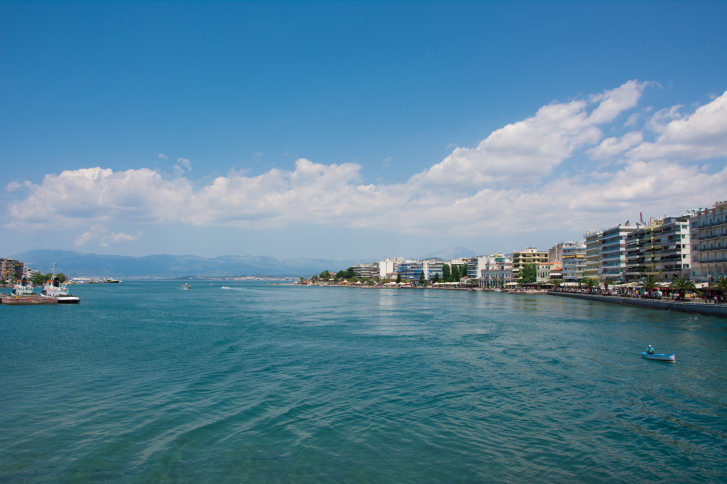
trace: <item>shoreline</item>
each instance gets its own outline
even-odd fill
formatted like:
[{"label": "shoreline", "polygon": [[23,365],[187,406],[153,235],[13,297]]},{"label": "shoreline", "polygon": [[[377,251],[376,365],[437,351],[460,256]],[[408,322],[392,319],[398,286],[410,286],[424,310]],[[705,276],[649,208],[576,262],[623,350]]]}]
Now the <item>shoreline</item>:
[{"label": "shoreline", "polygon": [[578,298],[601,302],[614,303],[646,308],[668,310],[716,316],[723,317],[727,317],[727,304],[711,304],[696,302],[688,302],[668,300],[644,299],[634,298],[619,296],[608,296],[592,294],[575,293],[552,291],[547,291],[548,295],[565,297]]}]

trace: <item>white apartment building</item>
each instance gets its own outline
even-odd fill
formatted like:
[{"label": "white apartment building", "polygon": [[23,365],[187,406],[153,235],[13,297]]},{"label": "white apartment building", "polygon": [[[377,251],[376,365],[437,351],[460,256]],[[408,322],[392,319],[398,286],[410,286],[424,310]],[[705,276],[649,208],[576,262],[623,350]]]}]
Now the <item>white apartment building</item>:
[{"label": "white apartment building", "polygon": [[394,258],[387,258],[378,262],[379,272],[379,279],[394,279],[397,277],[397,273],[399,265],[404,262],[404,259],[400,257]]},{"label": "white apartment building", "polygon": [[620,224],[603,231],[599,241],[599,253],[600,257],[599,274],[600,280],[612,282],[624,280],[626,269],[626,240],[629,234],[636,230],[636,226]]},{"label": "white apartment building", "polygon": [[727,201],[715,202],[713,208],[700,209],[695,212],[690,220],[692,264],[691,271],[693,279],[699,281],[716,281],[723,277],[727,277]]},{"label": "white apartment building", "polygon": [[562,278],[564,282],[579,282],[584,276],[584,272],[586,264],[586,243],[582,242],[567,242],[562,245],[561,253],[562,269]]},{"label": "white apartment building", "polygon": [[374,278],[378,278],[380,273],[378,263],[374,263],[372,264],[359,264],[353,267],[354,272],[357,277]]},{"label": "white apartment building", "polygon": [[433,280],[436,274],[441,279],[443,276],[443,266],[444,262],[440,259],[427,259],[422,261],[422,271],[426,280]]},{"label": "white apartment building", "polygon": [[691,263],[690,230],[689,216],[680,217],[669,217],[662,219],[651,219],[647,225],[638,225],[636,230],[627,236],[627,264],[625,274],[625,280],[635,281],[651,276],[660,281],[672,281],[677,278],[689,276]]}]

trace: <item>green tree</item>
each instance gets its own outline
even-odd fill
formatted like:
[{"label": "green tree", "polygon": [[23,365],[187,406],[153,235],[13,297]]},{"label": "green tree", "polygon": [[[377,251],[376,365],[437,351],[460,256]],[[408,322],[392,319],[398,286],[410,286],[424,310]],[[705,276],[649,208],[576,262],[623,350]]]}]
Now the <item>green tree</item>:
[{"label": "green tree", "polygon": [[432,283],[439,283],[440,281],[440,277],[438,273],[435,273],[432,279]]},{"label": "green tree", "polygon": [[420,273],[419,282],[420,284],[424,284],[425,282],[424,272],[423,271]]},{"label": "green tree", "polygon": [[598,284],[597,280],[593,278],[582,278],[579,282],[587,287],[588,291],[592,291]]},{"label": "green tree", "polygon": [[684,300],[686,291],[693,292],[696,290],[696,286],[694,282],[684,277],[677,277],[670,285],[670,289],[677,291],[679,295],[679,299]]},{"label": "green tree", "polygon": [[396,283],[401,283],[402,279],[401,278],[401,274],[399,273],[397,273]]},{"label": "green tree", "polygon": [[451,272],[449,264],[443,264],[442,269],[442,280],[445,282],[450,282],[451,274]]},{"label": "green tree", "polygon": [[525,284],[535,282],[537,277],[536,268],[535,264],[525,264],[520,271],[520,277],[519,284]]},{"label": "green tree", "polygon": [[329,271],[328,270],[324,270],[324,271],[320,273],[320,278],[324,280],[327,280],[331,278],[331,275]]},{"label": "green tree", "polygon": [[345,277],[351,279],[355,277],[356,277],[356,275],[353,267],[350,267],[345,271],[346,275]]},{"label": "green tree", "polygon": [[722,277],[717,281],[716,286],[721,292],[721,297],[723,301],[727,295],[727,277]]},{"label": "green tree", "polygon": [[43,285],[46,281],[47,280],[43,274],[37,273],[38,274],[34,274],[31,278],[31,282],[34,286],[38,286]]},{"label": "green tree", "polygon": [[336,279],[346,279],[347,277],[347,271],[341,270],[336,273]]}]

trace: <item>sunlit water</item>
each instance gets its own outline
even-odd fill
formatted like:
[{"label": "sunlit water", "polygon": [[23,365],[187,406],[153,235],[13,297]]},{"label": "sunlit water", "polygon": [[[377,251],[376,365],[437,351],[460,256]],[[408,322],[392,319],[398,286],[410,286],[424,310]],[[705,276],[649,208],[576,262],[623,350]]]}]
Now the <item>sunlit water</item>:
[{"label": "sunlit water", "polygon": [[[22,307],[0,306],[0,481],[87,482],[111,481],[252,482],[432,482],[623,481],[666,479],[674,482],[727,480],[727,320],[717,318],[544,296],[425,290],[376,290],[299,287],[258,283],[196,282],[185,292],[179,283],[128,283],[72,287],[81,305]],[[676,364],[643,360],[639,353],[648,344],[678,355]]]}]

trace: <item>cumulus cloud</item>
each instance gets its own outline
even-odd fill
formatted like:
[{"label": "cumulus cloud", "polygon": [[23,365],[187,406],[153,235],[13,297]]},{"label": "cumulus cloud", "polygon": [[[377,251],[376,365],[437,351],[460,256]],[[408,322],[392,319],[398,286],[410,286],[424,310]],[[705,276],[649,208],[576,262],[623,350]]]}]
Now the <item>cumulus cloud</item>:
[{"label": "cumulus cloud", "polygon": [[603,159],[612,157],[620,154],[643,141],[643,136],[641,132],[636,131],[632,131],[620,137],[612,137],[604,139],[597,147],[591,148],[588,152],[591,157],[597,159]]},{"label": "cumulus cloud", "polygon": [[[647,132],[634,130],[604,139],[602,132],[624,127],[617,117],[637,104],[646,83],[630,81],[619,87],[590,97],[541,107],[533,116],[489,133],[476,148],[455,148],[448,157],[400,184],[370,184],[362,182],[361,167],[356,163],[322,164],[301,157],[290,170],[272,169],[256,175],[234,172],[198,187],[185,177],[192,164],[186,157],[176,160],[181,172],[171,178],[150,169],[118,171],[96,167],[46,175],[39,184],[25,183],[21,193],[19,183],[11,182],[7,189],[21,194],[8,206],[9,227],[19,229],[78,228],[84,231],[75,241],[78,246],[94,243],[105,245],[134,240],[141,236],[107,230],[113,224],[179,223],[194,226],[229,226],[261,229],[282,227],[294,223],[375,229],[403,233],[438,234],[445,230],[468,236],[484,236],[497,231],[518,232],[561,229],[584,230],[633,218],[640,211],[674,214],[724,198],[727,167],[683,161],[713,156],[726,156],[725,94],[688,114],[676,109],[661,110],[652,116],[662,128],[646,141]],[[548,177],[555,167],[576,155],[608,160],[594,168],[585,163],[579,172],[561,172],[559,176]]]},{"label": "cumulus cloud", "polygon": [[499,185],[505,187],[532,184],[551,173],[552,169],[569,157],[579,148],[597,143],[603,137],[599,125],[610,122],[622,112],[635,106],[647,83],[629,81],[619,87],[590,97],[590,101],[576,100],[565,103],[553,103],[539,109],[534,116],[506,126],[493,132],[474,149],[458,147],[441,162],[413,178],[414,182],[434,186],[453,186],[459,189]]},{"label": "cumulus cloud", "polygon": [[660,133],[659,137],[653,142],[645,142],[632,149],[629,153],[630,158],[638,159],[675,158],[695,160],[701,160],[727,156],[727,91],[710,102],[698,108],[693,114],[680,118],[674,109],[659,113],[659,120],[670,117],[675,118],[662,125],[658,120],[655,124]]}]

